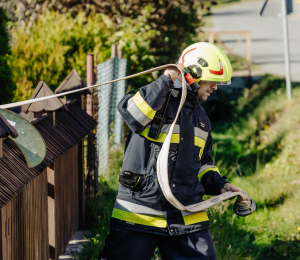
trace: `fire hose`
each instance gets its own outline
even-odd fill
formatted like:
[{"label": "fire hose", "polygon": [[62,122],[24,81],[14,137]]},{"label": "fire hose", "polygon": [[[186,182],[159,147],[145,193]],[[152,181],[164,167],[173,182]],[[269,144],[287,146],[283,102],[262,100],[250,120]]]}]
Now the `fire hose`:
[{"label": "fire hose", "polygon": [[7,109],[37,102],[48,99],[67,95],[87,89],[101,86],[147,74],[153,72],[162,70],[171,67],[176,67],[181,72],[182,78],[182,94],[178,110],[174,120],[165,139],[157,160],[157,173],[158,181],[164,196],[171,205],[180,210],[195,213],[203,211],[225,200],[237,197],[237,199],[233,207],[235,213],[240,216],[246,216],[252,213],[256,207],[255,202],[242,190],[235,192],[229,191],[199,203],[187,206],[182,205],[175,197],[172,192],[169,184],[168,175],[168,157],[172,134],[177,120],[186,98],[187,92],[186,82],[184,73],[178,65],[172,64],[168,64],[151,69],[138,73],[121,78],[75,90],[49,96],[18,102],[2,105],[0,105],[0,109]]}]

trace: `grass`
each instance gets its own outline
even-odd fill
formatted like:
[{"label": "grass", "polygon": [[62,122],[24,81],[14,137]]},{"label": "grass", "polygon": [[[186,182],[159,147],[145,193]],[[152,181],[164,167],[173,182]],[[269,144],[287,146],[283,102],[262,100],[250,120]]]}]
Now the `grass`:
[{"label": "grass", "polygon": [[119,184],[118,179],[120,171],[122,165],[123,151],[123,147],[116,147],[111,149],[110,156],[110,166],[108,171],[100,177],[99,186],[99,191],[97,195],[95,196],[86,195],[86,228],[92,232],[92,237],[88,240],[90,241],[83,252],[80,255],[80,259],[97,259],[100,252],[104,246],[105,239],[109,231],[109,224],[110,218],[113,208]]},{"label": "grass", "polygon": [[[235,101],[218,104],[219,110],[224,110],[227,114],[220,114],[219,119],[213,122],[213,135],[214,141],[213,156],[223,175],[227,176],[229,181],[242,188],[253,198],[257,205],[257,210],[250,216],[243,218],[234,214],[232,210],[233,201],[226,201],[208,210],[211,226],[211,231],[219,260],[253,259],[276,260],[300,260],[300,118],[300,86],[293,86],[293,98],[290,102],[286,100],[284,81],[269,75],[263,78],[260,83],[245,89],[244,96]],[[109,228],[109,221],[115,198],[118,185],[117,181],[122,161],[122,148],[111,151],[111,158],[110,171],[101,178],[98,198],[87,198],[87,224],[92,233],[91,242],[81,255],[81,259],[96,259],[101,249],[104,245],[104,240]],[[158,251],[153,259],[160,259]],[[210,114],[210,105],[206,109]],[[218,114],[218,109],[212,111]]]}]

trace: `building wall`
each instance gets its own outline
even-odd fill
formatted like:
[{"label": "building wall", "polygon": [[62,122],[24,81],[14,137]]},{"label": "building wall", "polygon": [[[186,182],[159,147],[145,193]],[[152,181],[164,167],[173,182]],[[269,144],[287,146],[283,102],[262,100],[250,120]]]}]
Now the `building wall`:
[{"label": "building wall", "polygon": [[47,198],[48,194],[47,187],[47,171],[45,170],[24,187],[13,199],[2,208],[0,213],[1,221],[0,227],[1,231],[2,248],[0,258],[4,260],[34,260],[49,259],[48,244],[48,219]]}]

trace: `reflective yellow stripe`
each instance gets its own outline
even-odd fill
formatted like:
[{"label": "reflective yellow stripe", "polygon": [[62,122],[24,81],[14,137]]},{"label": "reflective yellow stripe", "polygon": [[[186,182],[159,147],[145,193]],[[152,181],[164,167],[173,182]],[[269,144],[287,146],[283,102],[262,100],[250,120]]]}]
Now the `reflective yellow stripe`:
[{"label": "reflective yellow stripe", "polygon": [[211,167],[213,168],[209,168],[203,171],[199,174],[198,173],[198,178],[200,182],[202,178],[205,173],[209,171],[215,171],[219,173],[220,175],[219,169],[216,167]]},{"label": "reflective yellow stripe", "polygon": [[185,216],[183,216],[183,218],[185,225],[189,225],[205,221],[208,221],[209,220],[206,212],[200,212],[198,213]]},{"label": "reflective yellow stripe", "polygon": [[[149,137],[148,136],[150,130],[147,126],[140,134],[141,135],[148,139],[148,140],[156,142],[162,142],[160,143],[164,142],[165,139],[167,135],[166,133],[160,133],[159,138],[157,139],[153,139]],[[171,141],[171,143],[179,143],[180,141],[180,135],[178,134],[172,134]]]},{"label": "reflective yellow stripe", "polygon": [[155,115],[156,111],[151,108],[146,102],[140,94],[138,91],[134,96],[133,99],[133,101],[137,107],[141,110],[142,113],[150,119],[153,119]]},{"label": "reflective yellow stripe", "polygon": [[[154,139],[149,137],[148,136],[150,130],[147,126],[140,134],[149,140],[155,142],[160,142],[160,143],[164,142],[165,139],[167,135],[166,133],[160,133],[158,139]],[[206,141],[201,138],[194,136],[194,145],[200,147],[199,156],[200,160],[201,159],[205,145]],[[180,143],[180,134],[172,134],[171,141],[171,143]]]},{"label": "reflective yellow stripe", "polygon": [[200,138],[197,136],[195,136],[194,139],[194,145],[200,147],[199,156],[200,160],[203,154],[204,149],[206,141],[201,138]]},{"label": "reflective yellow stripe", "polygon": [[167,227],[167,223],[166,219],[157,217],[148,216],[125,211],[118,209],[114,208],[113,210],[112,217],[118,219],[134,223],[144,225],[162,228],[166,228]]},{"label": "reflective yellow stripe", "polygon": [[194,138],[194,145],[200,147],[204,149],[205,143],[206,143],[205,140],[202,139],[196,136]]}]

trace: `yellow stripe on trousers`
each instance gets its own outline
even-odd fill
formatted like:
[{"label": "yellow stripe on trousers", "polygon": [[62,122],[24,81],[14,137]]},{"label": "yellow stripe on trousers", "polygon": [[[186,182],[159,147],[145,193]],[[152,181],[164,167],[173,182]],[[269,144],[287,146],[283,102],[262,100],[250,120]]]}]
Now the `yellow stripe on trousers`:
[{"label": "yellow stripe on trousers", "polygon": [[198,213],[185,216],[183,216],[183,218],[185,225],[190,225],[205,221],[208,221],[209,220],[206,212],[200,212]]},{"label": "yellow stripe on trousers", "polygon": [[129,212],[114,208],[113,210],[112,217],[118,219],[134,223],[144,225],[156,227],[161,228],[165,228],[167,227],[167,223],[166,219],[163,218],[150,216],[132,213],[133,212]]}]

